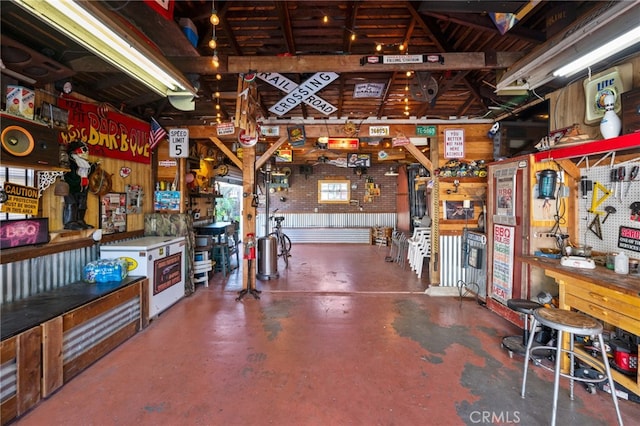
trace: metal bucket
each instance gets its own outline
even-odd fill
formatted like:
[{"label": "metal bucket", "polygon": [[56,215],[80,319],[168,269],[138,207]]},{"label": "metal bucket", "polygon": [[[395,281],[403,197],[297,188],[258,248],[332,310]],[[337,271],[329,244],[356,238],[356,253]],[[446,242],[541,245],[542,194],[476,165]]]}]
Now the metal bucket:
[{"label": "metal bucket", "polygon": [[258,253],[257,251],[257,278],[263,280],[268,280],[279,276],[277,268],[277,241],[275,237],[271,236],[257,238],[257,244]]}]

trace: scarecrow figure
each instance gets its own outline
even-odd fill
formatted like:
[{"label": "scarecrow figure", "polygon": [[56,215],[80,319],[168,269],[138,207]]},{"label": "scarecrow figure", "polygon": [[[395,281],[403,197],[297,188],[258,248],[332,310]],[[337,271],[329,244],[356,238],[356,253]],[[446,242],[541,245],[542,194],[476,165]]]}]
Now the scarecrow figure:
[{"label": "scarecrow figure", "polygon": [[71,171],[64,174],[64,179],[69,185],[69,194],[64,197],[63,223],[65,229],[79,230],[93,228],[93,227],[85,222],[84,218],[87,208],[87,200],[89,188],[89,175],[95,170],[96,164],[89,162],[88,158],[89,150],[87,144],[81,141],[74,141],[69,144],[67,151],[69,155]]}]

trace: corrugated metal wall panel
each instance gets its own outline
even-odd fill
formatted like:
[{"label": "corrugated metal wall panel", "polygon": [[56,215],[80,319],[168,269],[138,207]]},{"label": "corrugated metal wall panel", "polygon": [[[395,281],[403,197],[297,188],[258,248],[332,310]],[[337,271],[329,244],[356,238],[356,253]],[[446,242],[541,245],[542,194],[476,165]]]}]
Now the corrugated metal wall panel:
[{"label": "corrugated metal wall panel", "polygon": [[140,302],[139,298],[134,298],[126,302],[65,332],[63,339],[63,362],[66,363],[85,353],[116,332],[132,322],[140,319]]},{"label": "corrugated metal wall panel", "polygon": [[352,243],[371,244],[370,228],[294,228],[286,230],[286,233],[294,244],[297,243]]},{"label": "corrugated metal wall panel", "polygon": [[459,286],[459,282],[465,280],[465,275],[464,260],[462,254],[462,236],[441,235],[439,240],[440,244],[440,286]]},{"label": "corrugated metal wall panel", "polygon": [[64,286],[73,282],[81,280],[84,266],[89,262],[98,259],[98,245],[68,251],[0,265],[0,274],[2,289],[2,303],[12,302],[46,291]]},{"label": "corrugated metal wall panel", "polygon": [[[397,217],[396,213],[284,213],[280,215],[286,218],[283,223],[284,232],[291,238],[292,242],[323,243],[370,243],[370,228],[377,226],[395,228]],[[259,214],[256,220],[257,237],[264,236],[265,222],[265,214]]]}]

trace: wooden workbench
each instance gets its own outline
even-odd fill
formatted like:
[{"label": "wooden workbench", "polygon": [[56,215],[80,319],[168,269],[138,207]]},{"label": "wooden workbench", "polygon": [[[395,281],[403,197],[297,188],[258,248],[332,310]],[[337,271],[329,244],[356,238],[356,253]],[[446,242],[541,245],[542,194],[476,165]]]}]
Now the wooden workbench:
[{"label": "wooden workbench", "polygon": [[[536,267],[544,269],[547,276],[554,278],[559,287],[559,309],[572,309],[583,312],[606,323],[640,336],[640,275],[620,275],[599,265],[594,269],[583,269],[565,266],[561,265],[559,260],[532,256],[521,256],[517,258],[532,267]],[[624,386],[635,393],[640,395],[640,380],[637,374],[633,377],[612,370],[616,382]],[[593,361],[597,366],[597,361],[594,357]]]}]

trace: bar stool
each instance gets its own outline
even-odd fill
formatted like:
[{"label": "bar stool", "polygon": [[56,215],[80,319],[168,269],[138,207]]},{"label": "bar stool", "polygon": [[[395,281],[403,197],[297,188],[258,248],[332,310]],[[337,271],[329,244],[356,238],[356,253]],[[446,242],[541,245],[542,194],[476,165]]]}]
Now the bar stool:
[{"label": "bar stool", "polygon": [[[615,385],[607,358],[606,351],[601,351],[606,377],[592,379],[574,376],[574,359],[584,356],[574,352],[574,335],[585,336],[597,336],[601,348],[605,348],[602,334],[603,328],[602,324],[593,318],[584,314],[568,310],[543,308],[534,309],[532,325],[525,354],[524,368],[521,397],[525,399],[526,380],[529,361],[533,353],[539,350],[555,350],[555,368],[539,364],[544,368],[554,372],[554,381],[553,404],[551,425],[556,425],[557,404],[560,376],[570,378],[570,399],[574,399],[574,380],[589,383],[599,383],[608,379],[619,425],[623,426],[616,393]],[[535,331],[538,323],[557,331],[556,346],[533,346]],[[562,353],[569,354],[570,362],[570,373],[561,373],[561,367]],[[570,346],[568,350],[562,347],[563,335],[566,331],[569,336]]]},{"label": "bar stool", "polygon": [[215,243],[213,246],[213,253],[215,264],[215,272],[221,272],[225,278],[231,269],[229,249],[228,243],[225,242],[221,243]]},{"label": "bar stool", "polygon": [[507,306],[514,311],[524,314],[524,326],[522,336],[507,336],[502,339],[502,347],[508,349],[510,358],[512,358],[514,352],[524,356],[526,350],[529,334],[529,326],[528,326],[530,317],[535,309],[542,307],[540,303],[526,299],[509,299],[507,302]]}]

